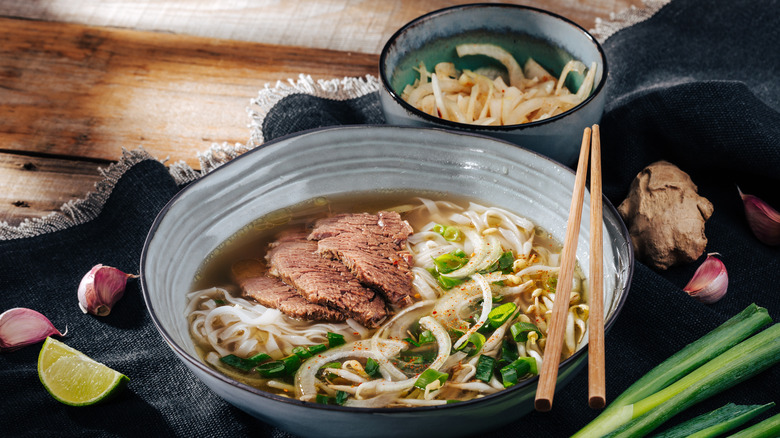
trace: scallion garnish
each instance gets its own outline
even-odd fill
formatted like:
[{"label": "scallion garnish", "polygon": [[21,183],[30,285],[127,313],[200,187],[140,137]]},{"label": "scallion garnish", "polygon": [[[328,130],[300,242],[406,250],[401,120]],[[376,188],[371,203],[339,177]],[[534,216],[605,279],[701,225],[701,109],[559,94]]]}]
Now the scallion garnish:
[{"label": "scallion garnish", "polygon": [[437,380],[443,385],[446,381],[448,377],[448,374],[440,372],[432,368],[428,368],[421,374],[415,382],[414,385],[417,388],[424,390],[428,385]]},{"label": "scallion garnish", "polygon": [[308,346],[307,349],[311,355],[315,355],[325,351],[329,348],[324,344],[314,344],[316,345]]},{"label": "scallion garnish", "polygon": [[502,367],[500,371],[502,378],[502,383],[505,388],[515,385],[524,376],[531,374],[538,374],[538,368],[535,359],[530,357],[520,357],[508,365]]},{"label": "scallion garnish", "polygon": [[452,226],[445,226],[441,224],[435,224],[433,227],[433,231],[441,235],[445,240],[450,241],[457,241],[461,240],[462,234],[460,230],[456,227]]},{"label": "scallion garnish", "polygon": [[316,397],[316,403],[321,404],[329,404],[330,402],[330,397],[321,394],[317,394]]},{"label": "scallion garnish", "polygon": [[235,368],[240,369],[245,371],[249,371],[260,363],[271,359],[270,355],[263,353],[261,353],[256,355],[249,358],[242,358],[232,354],[221,357],[220,361]]},{"label": "scallion garnish", "polygon": [[496,364],[496,360],[492,357],[484,355],[480,355],[476,367],[476,373],[474,377],[479,380],[486,382],[489,382],[492,378],[493,374]]},{"label": "scallion garnish", "polygon": [[335,333],[329,332],[327,332],[326,337],[328,341],[328,345],[330,349],[331,348],[345,344],[345,339],[343,335]]},{"label": "scallion garnish", "polygon": [[486,341],[485,336],[481,333],[475,332],[470,335],[467,341],[463,343],[456,351],[462,351],[467,352],[469,356],[473,356],[475,353],[479,352]]},{"label": "scallion garnish", "polygon": [[282,361],[272,361],[260,365],[256,367],[256,370],[262,377],[271,378],[281,377],[285,375],[285,363]]},{"label": "scallion garnish", "polygon": [[449,253],[443,254],[432,259],[437,272],[441,274],[446,274],[456,270],[468,263],[468,256],[461,250],[456,250]]},{"label": "scallion garnish", "polygon": [[312,357],[312,354],[307,347],[299,346],[294,348],[293,347],[292,353],[299,357],[302,360],[308,359],[308,358]]},{"label": "scallion garnish", "polygon": [[449,277],[442,275],[436,277],[437,281],[443,289],[448,290],[462,283],[465,279],[457,279]]},{"label": "scallion garnish", "polygon": [[510,327],[510,331],[513,338],[516,342],[526,342],[528,338],[528,334],[532,332],[536,332],[539,337],[541,337],[541,332],[534,324],[527,322],[520,321],[514,324]]},{"label": "scallion garnish", "polygon": [[509,302],[496,307],[491,310],[488,316],[488,324],[494,329],[498,328],[503,324],[510,318],[517,308],[516,304]]}]

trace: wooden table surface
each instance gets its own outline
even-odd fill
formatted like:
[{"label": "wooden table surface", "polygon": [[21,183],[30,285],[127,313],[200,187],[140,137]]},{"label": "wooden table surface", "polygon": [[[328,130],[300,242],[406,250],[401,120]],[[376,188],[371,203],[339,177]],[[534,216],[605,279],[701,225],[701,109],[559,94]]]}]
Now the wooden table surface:
[{"label": "wooden table surface", "polygon": [[[248,103],[266,85],[308,74],[315,80],[376,75],[379,53],[387,38],[399,27],[418,16],[437,9],[470,1],[354,0],[163,1],[149,0],[103,1],[95,0],[3,0],[0,4],[0,221],[13,225],[57,211],[63,203],[84,197],[102,177],[99,171],[119,159],[123,148],[134,149],[140,146],[159,159],[168,159],[168,163],[183,161],[197,169],[197,155],[216,143],[247,143],[249,136]],[[642,0],[539,0],[514,2],[547,9],[567,17],[590,30],[598,19],[631,7],[642,7]]]}]

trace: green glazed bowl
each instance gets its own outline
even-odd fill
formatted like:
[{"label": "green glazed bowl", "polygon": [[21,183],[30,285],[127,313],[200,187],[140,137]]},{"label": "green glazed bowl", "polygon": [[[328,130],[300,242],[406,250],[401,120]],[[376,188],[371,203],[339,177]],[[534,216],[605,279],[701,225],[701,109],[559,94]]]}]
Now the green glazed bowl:
[{"label": "green glazed bowl", "polygon": [[[442,9],[417,18],[400,29],[388,40],[381,53],[378,73],[382,84],[379,101],[387,122],[394,125],[429,126],[487,135],[509,141],[547,156],[573,168],[577,160],[583,129],[599,122],[604,110],[608,72],[606,57],[600,45],[587,31],[565,18],[540,9],[508,4],[473,4]],[[455,46],[466,43],[490,43],[498,45],[510,52],[521,66],[529,56],[557,77],[567,62],[576,58],[588,66],[596,62],[597,70],[593,91],[585,101],[571,110],[545,120],[516,125],[498,126],[481,126],[450,121],[426,114],[410,105],[400,97],[405,86],[413,83],[418,76],[416,69],[422,61],[430,72],[438,62],[453,62],[458,70],[473,69],[487,65],[501,66],[495,60],[482,56],[457,57]],[[571,90],[576,91],[584,78],[578,74],[569,74],[565,85]]]}]

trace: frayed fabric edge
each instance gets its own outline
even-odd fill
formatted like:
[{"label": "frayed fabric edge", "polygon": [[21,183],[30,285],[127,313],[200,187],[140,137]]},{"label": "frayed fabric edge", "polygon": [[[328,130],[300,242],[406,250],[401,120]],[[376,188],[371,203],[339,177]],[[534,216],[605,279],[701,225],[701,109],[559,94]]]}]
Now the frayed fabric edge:
[{"label": "frayed fabric edge", "polygon": [[589,31],[600,43],[604,43],[610,37],[621,30],[642,22],[652,17],[665,6],[671,2],[671,0],[642,0],[643,6],[639,8],[635,6],[632,6],[623,11],[616,13],[611,13],[608,20],[597,18],[595,22],[595,28]]},{"label": "frayed fabric edge", "polygon": [[95,190],[82,199],[72,200],[62,205],[58,211],[39,218],[27,219],[17,226],[11,226],[6,222],[0,222],[0,240],[9,240],[32,237],[65,229],[88,222],[97,217],[116,184],[124,173],[134,165],[145,160],[154,158],[141,148],[131,151],[123,149],[122,157],[115,163],[105,169],[98,169],[104,178],[95,184]]},{"label": "frayed fabric edge", "polygon": [[301,74],[297,80],[289,79],[285,82],[279,81],[274,85],[266,84],[265,88],[259,91],[258,96],[251,100],[251,105],[248,111],[251,119],[249,147],[253,148],[263,143],[262,125],[269,111],[280,101],[288,96],[296,94],[305,94],[335,100],[344,100],[361,97],[365,95],[379,90],[380,86],[379,79],[371,75],[367,75],[363,77],[346,77],[342,79],[320,80],[315,82],[310,75]]}]

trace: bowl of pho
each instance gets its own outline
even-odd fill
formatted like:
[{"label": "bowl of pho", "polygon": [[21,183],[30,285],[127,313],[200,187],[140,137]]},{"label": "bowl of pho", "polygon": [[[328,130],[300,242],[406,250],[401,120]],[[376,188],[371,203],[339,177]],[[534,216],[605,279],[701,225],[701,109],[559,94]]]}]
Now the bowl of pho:
[{"label": "bowl of pho", "polygon": [[[272,141],[233,160],[186,187],[159,214],[146,239],[141,262],[141,282],[145,302],[161,336],[181,360],[204,384],[230,403],[261,420],[296,435],[326,437],[469,436],[516,421],[531,411],[545,346],[574,179],[573,171],[544,156],[490,137],[425,128],[385,126],[354,126],[313,130]],[[561,388],[584,366],[587,347],[589,218],[582,219],[565,340],[557,379]],[[633,268],[633,255],[627,231],[613,206],[604,199],[604,298],[606,330],[612,326],[626,297]]]},{"label": "bowl of pho", "polygon": [[507,4],[469,4],[442,9],[422,16],[408,23],[389,38],[381,53],[379,65],[379,76],[382,84],[380,103],[388,123],[397,125],[430,126],[489,135],[509,141],[543,154],[569,166],[577,163],[579,141],[583,128],[599,122],[603,112],[606,98],[607,60],[599,43],[584,29],[564,17],[536,8]]}]

